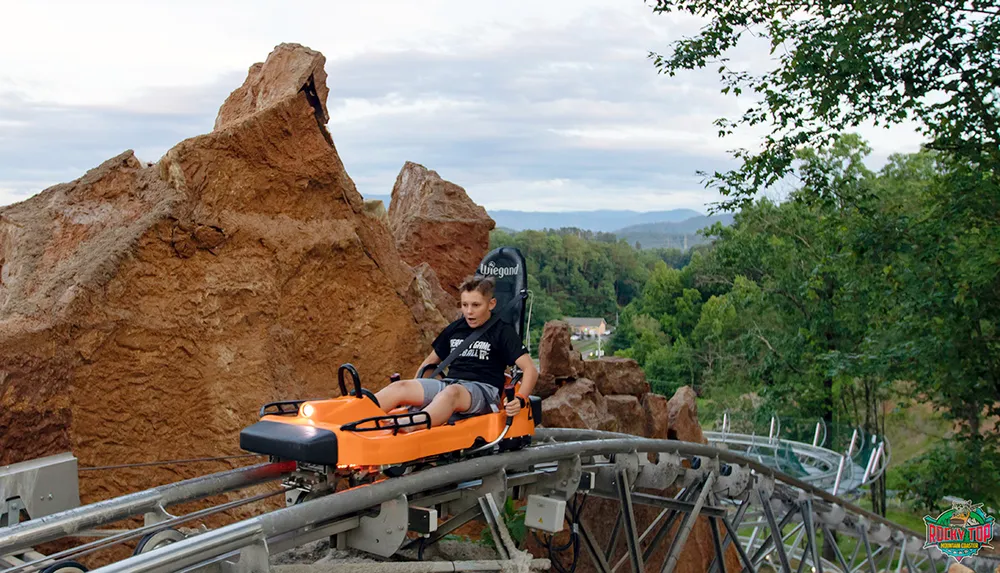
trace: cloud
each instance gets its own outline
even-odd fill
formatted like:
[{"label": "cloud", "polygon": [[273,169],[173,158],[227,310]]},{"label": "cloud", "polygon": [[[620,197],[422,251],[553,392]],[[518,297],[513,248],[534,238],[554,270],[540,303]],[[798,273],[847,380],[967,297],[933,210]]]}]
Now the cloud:
[{"label": "cloud", "polygon": [[[143,16],[161,23],[147,37],[114,26],[127,17],[101,4],[96,10],[111,22],[102,24],[106,37],[97,44],[107,50],[122,38],[134,40],[136,49],[119,59],[84,59],[64,79],[80,93],[75,96],[18,67],[19,80],[0,84],[0,204],[16,200],[53,183],[70,180],[124,149],[134,148],[141,159],[154,161],[179,140],[211,130],[215,113],[227,94],[240,85],[250,64],[263,59],[274,44],[293,39],[323,52],[328,58],[330,130],[348,171],[363,194],[388,194],[404,161],[419,162],[466,188],[474,200],[487,207],[544,210],[703,208],[719,198],[705,189],[696,173],[733,167],[726,150],[756,144],[758,133],[748,131],[720,141],[711,122],[718,117],[738,115],[747,104],[721,95],[713,72],[701,70],[670,78],[656,74],[647,52],[666,50],[669,42],[697,30],[700,21],[690,16],[655,15],[641,3],[553,1],[519,2],[499,13],[493,8],[460,2],[393,3],[379,11],[352,4],[305,3],[299,11],[311,16],[292,21],[262,3],[187,3],[182,11],[143,7]],[[153,50],[159,31],[186,24],[190,39],[167,54]],[[755,66],[767,60],[766,50],[742,52],[740,65]],[[45,71],[57,56],[31,53]],[[228,32],[224,43],[204,18]],[[89,57],[98,48],[86,43],[79,49]],[[56,28],[72,35],[73,28],[59,24]]]},{"label": "cloud", "polygon": [[[142,161],[156,161],[174,144],[184,139],[210,130],[214,119],[214,110],[192,111],[162,106],[155,114],[128,106],[78,106],[35,103],[20,95],[8,92],[0,95],[0,124],[8,125],[0,133],[0,205],[22,200],[52,185],[76,179],[105,160],[127,149],[133,149]],[[210,88],[208,93],[219,90]]]}]

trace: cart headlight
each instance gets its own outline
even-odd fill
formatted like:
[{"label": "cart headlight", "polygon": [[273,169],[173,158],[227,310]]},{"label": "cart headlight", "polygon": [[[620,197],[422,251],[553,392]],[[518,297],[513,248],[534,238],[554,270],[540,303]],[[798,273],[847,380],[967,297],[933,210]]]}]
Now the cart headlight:
[{"label": "cart headlight", "polygon": [[311,417],[314,413],[314,408],[311,404],[307,403],[302,406],[301,414],[305,417]]}]

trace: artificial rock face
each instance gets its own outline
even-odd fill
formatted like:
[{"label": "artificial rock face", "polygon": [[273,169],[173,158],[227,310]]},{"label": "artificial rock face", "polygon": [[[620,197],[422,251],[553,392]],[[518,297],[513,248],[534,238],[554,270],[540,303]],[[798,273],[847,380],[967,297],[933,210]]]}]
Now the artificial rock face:
[{"label": "artificial rock face", "polygon": [[572,346],[570,325],[564,321],[557,320],[547,322],[544,326],[538,349],[540,368],[540,374],[534,393],[544,399],[554,395],[560,387],[566,383],[586,376],[584,370],[584,362],[579,351],[574,350]]},{"label": "artificial rock face", "polygon": [[484,208],[474,203],[463,188],[440,177],[438,173],[416,163],[406,162],[397,178],[392,193],[389,211],[389,222],[401,257],[412,266],[428,263],[437,275],[444,290],[457,301],[461,282],[475,271],[475,265],[469,266],[468,261],[473,260],[478,263],[487,253],[489,245],[489,233],[496,224],[487,214]]},{"label": "artificial rock face", "polygon": [[[142,165],[128,150],[73,182],[52,187],[26,201],[0,209],[0,465],[69,450],[86,466],[239,454],[238,431],[255,420],[260,405],[271,400],[337,396],[337,368],[346,361],[356,365],[367,388],[383,387],[393,371],[408,372],[418,365],[451,309],[432,272],[416,272],[401,259],[386,220],[367,209],[341,161],[327,129],[325,61],[322,54],[294,44],[282,44],[262,63],[252,66],[246,81],[223,103],[213,132],[177,143],[157,164]],[[216,463],[81,473],[81,492],[84,503],[226,468]],[[463,262],[470,271],[480,261],[476,258]]]}]

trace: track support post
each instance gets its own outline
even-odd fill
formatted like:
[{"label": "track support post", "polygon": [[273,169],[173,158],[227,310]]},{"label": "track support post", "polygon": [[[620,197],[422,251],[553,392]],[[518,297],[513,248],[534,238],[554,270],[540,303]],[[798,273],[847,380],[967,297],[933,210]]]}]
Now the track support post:
[{"label": "track support post", "polygon": [[266,541],[263,537],[258,537],[252,544],[245,546],[239,550],[238,560],[235,563],[226,561],[222,563],[221,569],[223,573],[270,573],[269,558],[269,552]]}]

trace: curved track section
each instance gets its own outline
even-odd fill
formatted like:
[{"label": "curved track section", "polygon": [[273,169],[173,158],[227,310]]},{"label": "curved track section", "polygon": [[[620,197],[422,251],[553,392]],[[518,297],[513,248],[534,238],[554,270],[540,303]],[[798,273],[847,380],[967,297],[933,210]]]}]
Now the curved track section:
[{"label": "curved track section", "polygon": [[[470,520],[484,520],[493,532],[499,558],[541,568],[547,563],[530,560],[511,543],[498,508],[511,494],[545,508],[576,507],[588,496],[620,501],[618,523],[607,546],[601,546],[578,512],[564,512],[581,550],[572,559],[590,559],[597,571],[644,570],[652,552],[668,546],[661,571],[674,571],[697,516],[709,519],[716,555],[709,571],[725,571],[723,555],[732,544],[745,571],[802,572],[808,566],[818,571],[944,571],[949,561],[924,549],[922,535],[892,523],[820,488],[726,448],[666,440],[654,440],[605,432],[562,429],[538,429],[534,445],[524,450],[480,457],[340,491],[180,540],[98,569],[104,573],[190,571],[267,572],[269,555],[316,540],[336,536],[337,543],[389,557],[408,544],[431,544]],[[5,551],[34,538],[24,532],[29,522],[0,532],[0,546]],[[660,515],[642,533],[638,529],[633,508],[638,504],[660,508]],[[992,570],[997,563],[981,557],[962,561],[978,570]],[[829,546],[831,558],[821,558],[821,545],[837,536],[842,540]],[[90,506],[78,509],[75,518],[97,511]],[[424,534],[416,542],[406,537],[408,529]],[[435,528],[416,523],[431,514]],[[675,496],[651,495],[648,491],[677,491]],[[548,527],[564,528],[562,513],[556,523],[549,521]],[[438,526],[437,515],[451,517]],[[381,570],[391,571],[393,563],[384,563]],[[56,514],[50,523],[66,517]]]},{"label": "curved track section", "polygon": [[763,438],[757,435],[739,434],[707,431],[703,433],[711,445],[729,450],[836,495],[852,492],[878,479],[888,466],[888,456],[883,454],[889,450],[889,442],[881,440],[869,451],[852,451],[838,452],[818,445],[777,438]]}]

